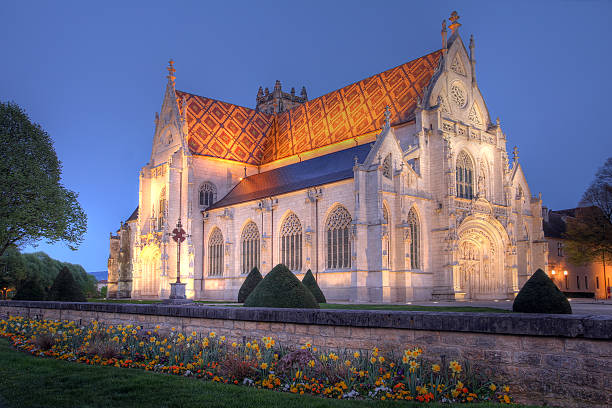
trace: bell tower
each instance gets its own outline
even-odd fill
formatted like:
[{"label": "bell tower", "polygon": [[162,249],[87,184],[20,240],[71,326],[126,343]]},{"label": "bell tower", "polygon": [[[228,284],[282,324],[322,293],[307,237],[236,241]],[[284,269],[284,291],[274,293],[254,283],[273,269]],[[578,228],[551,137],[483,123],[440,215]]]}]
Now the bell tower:
[{"label": "bell tower", "polygon": [[304,88],[303,86],[299,97],[296,95],[295,88],[291,88],[290,93],[282,92],[281,83],[278,79],[271,94],[268,88],[264,90],[260,87],[257,94],[256,101],[256,110],[270,114],[283,112],[289,110],[298,105],[307,101],[308,100],[305,86]]}]

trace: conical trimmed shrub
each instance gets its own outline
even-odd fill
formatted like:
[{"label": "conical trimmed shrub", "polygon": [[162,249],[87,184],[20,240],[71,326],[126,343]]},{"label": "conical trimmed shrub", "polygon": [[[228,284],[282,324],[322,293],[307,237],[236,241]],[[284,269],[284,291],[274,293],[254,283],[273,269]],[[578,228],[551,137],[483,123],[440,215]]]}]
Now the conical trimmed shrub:
[{"label": "conical trimmed shrub", "polygon": [[318,303],[326,303],[326,299],[323,293],[318,285],[316,280],[313,275],[311,270],[309,269],[303,278],[302,282],[311,292],[315,298]]},{"label": "conical trimmed shrub", "polygon": [[318,303],[308,288],[283,264],[278,264],[264,278],[247,298],[244,303],[244,307],[263,307],[286,308],[319,308]]},{"label": "conical trimmed shrub", "polygon": [[264,279],[256,266],[251,271],[247,276],[242,285],[239,291],[237,302],[244,303],[246,299],[260,282]]},{"label": "conical trimmed shrub", "polygon": [[49,300],[56,301],[81,302],[85,302],[86,299],[80,286],[75,280],[72,274],[68,268],[64,266],[57,275],[49,292]]},{"label": "conical trimmed shrub", "polygon": [[561,292],[551,279],[539,268],[524,285],[514,300],[513,307],[513,312],[532,313],[568,314],[572,314],[571,306],[565,295]]}]

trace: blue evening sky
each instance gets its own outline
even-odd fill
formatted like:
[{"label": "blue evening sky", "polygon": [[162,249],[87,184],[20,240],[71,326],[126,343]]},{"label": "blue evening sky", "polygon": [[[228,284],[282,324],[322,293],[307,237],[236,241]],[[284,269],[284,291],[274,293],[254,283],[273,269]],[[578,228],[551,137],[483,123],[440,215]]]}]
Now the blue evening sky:
[{"label": "blue evening sky", "polygon": [[493,119],[499,115],[511,149],[516,143],[533,195],[542,192],[545,205],[555,209],[574,207],[599,166],[612,154],[609,101],[612,88],[610,80],[612,5],[609,1],[479,1],[327,1],[220,1],[216,2],[192,1],[97,2],[81,1],[6,1],[2,3],[0,31],[0,101],[12,100],[25,108],[31,118],[50,133],[63,166],[63,183],[77,193],[88,218],[88,231],[84,242],[75,253],[62,244],[37,246],[56,259],[82,264],[87,271],[106,270],[109,234],[138,206],[138,170],[149,161],[155,114],[161,107],[168,58],[176,59],[176,88],[253,108],[258,86],[271,87],[280,78],[285,89],[307,87],[310,99],[441,48],[440,23],[455,9],[461,14],[461,34],[466,43],[473,32],[476,42],[477,80]]}]

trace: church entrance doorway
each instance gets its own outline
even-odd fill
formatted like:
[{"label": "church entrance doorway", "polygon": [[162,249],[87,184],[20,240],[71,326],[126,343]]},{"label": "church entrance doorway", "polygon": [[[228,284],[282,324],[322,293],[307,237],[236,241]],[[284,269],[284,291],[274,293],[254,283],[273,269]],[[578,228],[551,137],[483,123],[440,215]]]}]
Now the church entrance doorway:
[{"label": "church entrance doorway", "polygon": [[504,299],[507,295],[507,287],[504,277],[504,254],[501,240],[487,228],[480,228],[476,226],[460,230],[458,250],[458,272],[454,280],[455,292],[462,295],[466,299]]},{"label": "church entrance doorway", "polygon": [[148,245],[143,250],[141,254],[141,269],[140,292],[140,297],[159,297],[160,281],[160,250],[156,246]]}]

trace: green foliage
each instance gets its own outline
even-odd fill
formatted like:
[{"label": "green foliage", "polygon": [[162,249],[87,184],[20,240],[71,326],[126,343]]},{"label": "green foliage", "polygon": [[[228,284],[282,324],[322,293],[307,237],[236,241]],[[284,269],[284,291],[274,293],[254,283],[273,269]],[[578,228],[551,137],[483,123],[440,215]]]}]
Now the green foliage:
[{"label": "green foliage", "polygon": [[513,312],[530,313],[572,314],[571,306],[565,295],[561,292],[551,279],[539,268],[524,285],[514,300],[513,307]]},{"label": "green foliage", "polygon": [[237,301],[243,303],[255,288],[263,279],[263,278],[257,267],[254,267],[251,271],[247,276],[240,288]]},{"label": "green foliage", "polygon": [[244,307],[265,307],[288,308],[319,308],[318,303],[308,288],[302,284],[285,265],[279,264],[272,269],[247,298],[244,303]]},{"label": "green foliage", "polygon": [[38,278],[31,276],[20,282],[15,295],[13,298],[15,300],[28,300],[41,301],[46,299],[46,294],[45,290],[43,286]]},{"label": "green foliage", "polygon": [[315,298],[318,303],[326,303],[326,299],[323,293],[318,285],[316,280],[313,275],[311,270],[309,269],[302,280],[302,282],[311,292]]},{"label": "green foliage", "polygon": [[106,298],[107,296],[108,291],[108,287],[107,286],[103,286],[100,290],[100,297],[102,298]]},{"label": "green foliage", "polygon": [[66,265],[64,266],[56,277],[51,288],[48,295],[48,300],[58,301],[81,302],[85,302],[86,299],[79,284],[75,280],[71,272]]},{"label": "green foliage", "polygon": [[64,266],[68,268],[72,273],[73,277],[81,287],[82,292],[91,298],[97,294],[97,281],[95,277],[87,273],[82,266],[74,264],[59,261],[52,258],[43,252],[22,254],[28,276],[36,276],[40,281],[44,288],[50,288],[56,277]]},{"label": "green foliage", "polygon": [[50,136],[37,124],[32,123],[24,110],[14,103],[0,103],[0,179],[0,256],[11,246],[19,248],[43,239],[50,243],[65,241],[72,250],[81,243],[86,229],[86,216],[77,200],[77,194],[65,188],[61,183],[61,164],[57,157]]},{"label": "green foliage", "polygon": [[6,299],[8,292],[16,289],[18,283],[26,277],[25,265],[21,256],[18,250],[10,246],[0,258],[0,296],[4,299]]}]

